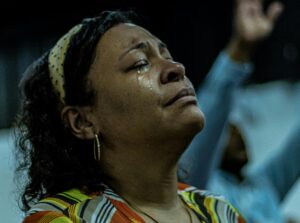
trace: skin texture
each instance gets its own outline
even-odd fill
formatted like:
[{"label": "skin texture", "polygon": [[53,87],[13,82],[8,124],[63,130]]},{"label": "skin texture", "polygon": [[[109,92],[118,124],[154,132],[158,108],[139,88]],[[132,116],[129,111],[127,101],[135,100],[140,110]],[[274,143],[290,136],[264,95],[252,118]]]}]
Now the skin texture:
[{"label": "skin texture", "polygon": [[[196,105],[195,98],[188,103],[179,103],[170,106],[166,106],[167,102],[179,92],[182,88],[192,88],[191,84],[185,76],[185,70],[182,64],[173,61],[171,56],[166,48],[160,46],[161,42],[144,29],[136,26],[123,24],[109,30],[103,37],[98,46],[100,52],[102,52],[95,60],[100,62],[93,65],[91,71],[91,80],[95,88],[99,90],[97,96],[96,108],[97,120],[100,132],[104,132],[108,139],[113,139],[109,144],[114,144],[116,138],[123,143],[147,143],[154,140],[161,141],[170,141],[174,140],[174,136],[170,134],[170,130],[174,130],[174,134],[178,133],[185,134],[186,129],[190,131],[191,124],[196,123],[194,131],[199,131],[203,124],[202,115]],[[145,44],[139,49],[133,49],[128,52],[128,49],[138,44]],[[141,64],[144,65],[139,69],[133,67]],[[112,117],[108,121],[106,117]]]},{"label": "skin texture", "polygon": [[[198,106],[192,84],[185,75],[185,69],[183,65],[173,60],[165,45],[157,38],[141,27],[131,24],[120,24],[108,30],[101,38],[96,49],[96,56],[88,75],[91,85],[96,91],[96,101],[94,106],[79,107],[65,106],[62,114],[66,119],[74,135],[83,139],[94,139],[94,133],[100,134],[101,152],[101,159],[100,164],[105,176],[105,182],[134,206],[165,222],[189,222],[188,216],[177,196],[177,161],[196,133],[202,129],[204,124],[204,117]],[[188,89],[190,94],[172,102],[169,102],[184,89]],[[195,221],[197,222],[196,216],[192,215]],[[146,221],[151,220],[144,216]]]}]

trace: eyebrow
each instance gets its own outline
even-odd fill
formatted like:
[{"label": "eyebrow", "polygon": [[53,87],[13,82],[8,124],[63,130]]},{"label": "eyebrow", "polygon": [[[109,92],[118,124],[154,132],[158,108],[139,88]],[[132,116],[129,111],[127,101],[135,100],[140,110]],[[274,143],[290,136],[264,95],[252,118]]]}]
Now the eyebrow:
[{"label": "eyebrow", "polygon": [[[146,49],[148,46],[148,44],[144,42],[139,42],[141,43],[138,43],[128,49],[123,53],[121,55],[119,58],[119,61],[126,55],[130,52],[137,49]],[[167,45],[164,43],[160,41],[158,44],[159,49],[167,49]]]}]

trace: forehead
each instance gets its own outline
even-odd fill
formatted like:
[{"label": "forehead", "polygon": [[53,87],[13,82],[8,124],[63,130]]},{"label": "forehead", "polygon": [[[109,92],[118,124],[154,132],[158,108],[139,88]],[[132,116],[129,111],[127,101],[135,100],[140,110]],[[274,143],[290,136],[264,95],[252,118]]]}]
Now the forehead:
[{"label": "forehead", "polygon": [[103,35],[98,44],[101,49],[102,52],[113,51],[123,50],[128,48],[133,45],[142,41],[153,42],[160,42],[160,40],[145,29],[139,26],[133,24],[127,23],[123,23],[115,26],[111,28]]}]

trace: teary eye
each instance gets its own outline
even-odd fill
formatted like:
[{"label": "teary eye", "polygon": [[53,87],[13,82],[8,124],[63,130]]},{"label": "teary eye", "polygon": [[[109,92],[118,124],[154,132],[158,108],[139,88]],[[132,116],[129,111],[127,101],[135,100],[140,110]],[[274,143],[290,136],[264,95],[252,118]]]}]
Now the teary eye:
[{"label": "teary eye", "polygon": [[137,70],[138,73],[143,73],[148,71],[149,69],[149,62],[147,60],[143,59],[138,61],[129,69],[132,70]]}]

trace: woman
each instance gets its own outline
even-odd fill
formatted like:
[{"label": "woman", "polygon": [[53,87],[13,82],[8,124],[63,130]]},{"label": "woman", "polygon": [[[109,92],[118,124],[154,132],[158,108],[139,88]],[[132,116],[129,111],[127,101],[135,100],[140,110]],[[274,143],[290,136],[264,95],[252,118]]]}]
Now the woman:
[{"label": "woman", "polygon": [[27,70],[22,85],[24,97],[22,117],[20,121],[21,133],[19,143],[24,160],[19,169],[29,169],[29,180],[22,197],[27,216],[24,223],[43,222],[189,222],[244,222],[241,216],[232,206],[222,199],[191,187],[177,182],[177,161],[196,133],[201,130],[204,124],[203,114],[198,108],[194,90],[190,81],[186,78],[184,66],[174,61],[165,44],[146,30],[130,22],[126,13],[106,11],[96,18],[86,19],[63,36],[51,50]]}]

